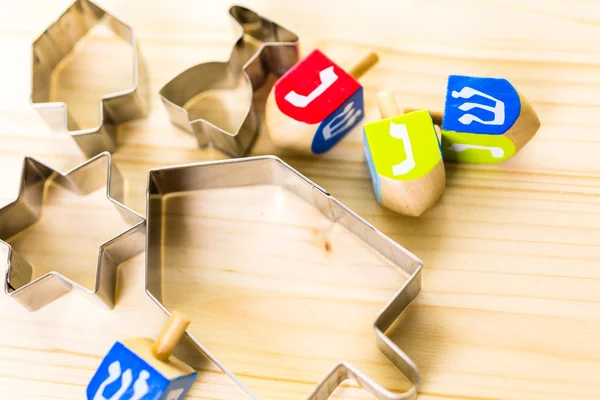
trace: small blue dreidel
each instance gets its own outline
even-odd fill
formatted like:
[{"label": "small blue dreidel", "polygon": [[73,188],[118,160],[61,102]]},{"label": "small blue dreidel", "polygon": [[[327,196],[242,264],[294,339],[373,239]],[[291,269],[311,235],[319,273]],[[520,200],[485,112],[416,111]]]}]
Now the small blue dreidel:
[{"label": "small blue dreidel", "polygon": [[116,342],[107,354],[87,387],[87,400],[183,400],[196,378],[197,374],[194,369],[183,363],[172,355],[173,350],[183,336],[190,321],[177,312],[168,319],[156,342],[149,338],[134,338]]},{"label": "small blue dreidel", "polygon": [[540,121],[533,107],[521,93],[506,79],[452,75],[448,79],[447,93],[442,128],[442,150],[446,160],[462,162],[481,163],[496,163],[510,158],[532,138],[540,127]]},{"label": "small blue dreidel", "polygon": [[442,150],[445,161],[452,161],[472,163],[497,163],[508,159],[528,143],[540,128],[540,121],[532,105],[518,89],[506,79],[498,78],[451,75],[448,79],[444,111],[443,115],[431,112],[435,123],[441,125],[442,133]]}]

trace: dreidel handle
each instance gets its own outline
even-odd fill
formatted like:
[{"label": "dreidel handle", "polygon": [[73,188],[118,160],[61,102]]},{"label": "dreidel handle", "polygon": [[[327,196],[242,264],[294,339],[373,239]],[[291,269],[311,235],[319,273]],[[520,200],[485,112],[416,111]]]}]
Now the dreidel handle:
[{"label": "dreidel handle", "polygon": [[357,80],[370,70],[373,66],[377,64],[379,60],[379,56],[374,52],[370,50],[367,54],[366,54],[359,60],[349,69],[348,73],[352,76]]},{"label": "dreidel handle", "polygon": [[377,94],[377,102],[378,106],[382,119],[391,118],[397,116],[401,114],[400,110],[392,92],[388,91],[382,91]]},{"label": "dreidel handle", "polygon": [[183,336],[191,321],[187,318],[178,312],[174,312],[167,321],[152,347],[152,352],[155,358],[162,361],[168,360],[176,346]]},{"label": "dreidel handle", "polygon": [[[398,105],[392,92],[388,91],[382,91],[377,94],[377,103],[382,119],[391,118],[402,114]],[[434,125],[435,130],[439,140],[441,141],[442,132],[440,127],[443,114],[439,112],[430,112]],[[404,108],[404,112],[408,113],[419,109],[411,108]]]}]

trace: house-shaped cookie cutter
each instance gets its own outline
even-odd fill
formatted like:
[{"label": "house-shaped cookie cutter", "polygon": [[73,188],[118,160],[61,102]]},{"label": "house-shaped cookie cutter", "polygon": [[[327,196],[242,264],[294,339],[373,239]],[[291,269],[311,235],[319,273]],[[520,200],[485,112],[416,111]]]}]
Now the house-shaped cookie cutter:
[{"label": "house-shaped cookie cutter", "polygon": [[[407,274],[408,278],[376,318],[374,325],[375,338],[381,351],[400,369],[413,385],[406,393],[395,393],[387,390],[360,371],[349,362],[340,360],[317,386],[308,399],[313,400],[325,400],[345,379],[352,379],[377,398],[389,400],[416,399],[419,376],[416,366],[404,352],[385,334],[420,291],[422,262],[413,255],[379,231],[332,196],[277,157],[263,156],[151,169],[149,173],[147,195],[146,276],[146,292],[169,315],[169,311],[163,303],[163,291],[164,279],[162,223],[165,217],[162,200],[165,196],[191,191],[219,188],[261,185],[278,185],[290,191],[314,207],[330,220],[341,225]],[[227,374],[253,399],[258,399],[225,365],[214,357],[209,350],[189,333],[183,346],[193,345],[201,350],[213,362]],[[187,357],[194,352],[181,351],[176,355],[189,364],[195,362]]]},{"label": "house-shaped cookie cutter", "polygon": [[[33,42],[32,88],[31,101],[33,107],[47,123],[53,131],[62,134],[67,133],[72,137],[87,157],[91,157],[104,151],[114,152],[116,148],[116,125],[127,121],[144,117],[147,113],[148,107],[143,96],[138,89],[140,77],[144,72],[135,34],[131,27],[105,11],[89,0],[77,0]],[[133,81],[132,88],[105,95],[101,99],[99,106],[100,119],[98,126],[88,129],[80,129],[64,102],[51,102],[51,90],[52,72],[92,27],[101,22],[105,23],[116,35],[131,44],[133,65]]]}]

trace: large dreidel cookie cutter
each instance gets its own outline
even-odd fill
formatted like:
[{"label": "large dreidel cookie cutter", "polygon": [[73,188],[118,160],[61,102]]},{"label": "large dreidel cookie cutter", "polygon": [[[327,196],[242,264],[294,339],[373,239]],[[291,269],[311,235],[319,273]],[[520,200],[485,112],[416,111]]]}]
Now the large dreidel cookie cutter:
[{"label": "large dreidel cookie cutter", "polygon": [[[147,293],[165,312],[169,313],[163,301],[164,273],[164,243],[163,224],[166,217],[163,201],[177,194],[208,189],[262,185],[273,185],[283,187],[315,208],[329,220],[342,226],[408,275],[407,280],[378,315],[373,326],[378,347],[414,385],[405,393],[394,393],[384,388],[347,361],[339,360],[309,396],[308,400],[325,400],[345,379],[352,379],[377,398],[389,400],[416,399],[419,376],[416,366],[409,358],[385,333],[392,325],[420,291],[422,262],[413,255],[372,226],[318,186],[275,156],[262,156],[153,169],[149,173],[147,199],[146,284]],[[238,386],[255,400],[256,395],[203,345],[190,334],[186,337],[213,362],[234,380]],[[188,357],[192,356],[193,352],[180,351],[178,357],[188,364],[192,364]]]},{"label": "large dreidel cookie cutter", "polygon": [[[292,32],[246,8],[239,6],[232,6],[229,11],[241,33],[227,62],[207,62],[192,67],[178,75],[161,89],[160,95],[173,124],[196,136],[199,147],[213,146],[231,156],[238,157],[247,153],[260,127],[260,123],[253,97],[253,92],[262,86],[270,73],[281,76],[298,61],[298,37]],[[184,107],[187,102],[199,94],[209,90],[234,88],[242,76],[248,83],[247,101],[248,106],[244,119],[236,132],[229,132],[202,118],[190,120],[190,115]]]},{"label": "large dreidel cookie cutter", "polygon": [[[0,209],[0,244],[8,247],[7,268],[5,279],[5,293],[16,300],[31,311],[35,311],[74,289],[80,291],[110,308],[114,305],[117,266],[144,249],[145,220],[142,216],[122,204],[124,192],[124,181],[116,167],[112,166],[110,153],[104,152],[63,174],[32,158],[26,157],[24,161],[18,198],[13,202]],[[5,241],[34,224],[41,218],[47,184],[51,182],[81,195],[92,193],[106,183],[106,196],[113,204],[130,228],[103,243],[99,249],[94,288],[86,288],[58,272],[50,272],[33,280],[34,266],[21,256]]]},{"label": "large dreidel cookie cutter", "polygon": [[[86,156],[91,157],[103,151],[114,152],[116,148],[116,125],[127,121],[144,117],[147,113],[148,107],[138,88],[140,77],[144,71],[134,32],[132,28],[88,0],[77,0],[53,23],[45,31],[33,44],[32,91],[31,99],[32,105],[54,132],[70,134]],[[106,95],[101,98],[99,109],[100,115],[99,125],[89,129],[80,129],[64,102],[52,102],[50,93],[52,72],[64,57],[75,47],[77,43],[94,25],[104,22],[115,34],[131,44],[133,64],[133,84],[131,88]]]}]

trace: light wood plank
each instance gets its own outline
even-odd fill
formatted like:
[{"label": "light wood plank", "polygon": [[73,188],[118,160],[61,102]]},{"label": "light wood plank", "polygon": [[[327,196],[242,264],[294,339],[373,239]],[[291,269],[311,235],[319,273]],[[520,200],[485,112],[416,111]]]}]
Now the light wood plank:
[{"label": "light wood plank", "polygon": [[[263,131],[251,154],[277,154],[425,261],[424,290],[391,334],[414,360],[422,372],[421,399],[597,399],[600,395],[600,216],[599,112],[600,106],[600,4],[584,0],[564,1],[405,0],[361,2],[348,0],[285,2],[253,0],[244,3],[300,35],[304,54],[317,47],[345,67],[368,47],[377,51],[382,61],[361,80],[366,90],[366,121],[378,118],[375,95],[382,89],[394,91],[405,105],[442,109],[446,76],[451,73],[508,77],[536,107],[543,126],[535,138],[513,158],[499,165],[446,165],[447,188],[439,203],[418,219],[400,216],[376,205],[362,158],[362,134],[357,128],[324,158],[312,159],[278,152]],[[114,341],[124,337],[157,335],[166,317],[143,292],[144,259],[140,254],[119,269],[119,298],[114,311],[103,310],[73,293],[32,315],[5,296],[0,296],[0,399],[80,399],[93,371]],[[147,171],[152,167],[226,157],[213,150],[198,150],[194,139],[171,125],[156,92],[181,70],[203,61],[228,59],[234,36],[227,13],[229,2],[101,0],[97,3],[135,27],[150,74],[152,112],[147,119],[120,125],[115,163],[128,180],[126,204],[143,214]],[[0,186],[0,205],[16,197],[22,157],[29,154],[65,171],[84,160],[72,139],[51,133],[30,106],[30,44],[71,1],[25,0],[0,4],[0,47],[5,58],[0,67]],[[192,329],[237,369],[256,369],[260,373],[244,375],[249,384],[266,398],[300,398],[323,371],[322,362],[302,362],[305,381],[290,378],[286,356],[274,356],[273,363],[265,363],[266,352],[250,352],[266,343],[232,338],[228,323],[242,310],[216,303],[200,312]],[[92,123],[97,119],[97,97],[129,83],[128,66],[117,57],[124,45],[97,29],[56,75],[57,95],[76,108],[81,119]],[[77,248],[77,240],[93,241],[96,234],[114,229],[111,204],[100,201],[87,211],[90,228],[81,234],[71,217],[76,199],[63,198],[48,216],[57,218],[45,243],[61,240]],[[237,399],[246,396],[208,360],[188,398]],[[195,228],[236,229],[238,242],[247,237],[244,219],[238,214],[219,220],[188,221]],[[332,330],[314,329],[309,320],[296,315],[285,323],[303,325],[289,337],[306,331],[326,338],[354,325],[334,318]],[[255,336],[261,329],[259,314],[284,305],[267,302],[252,313],[250,329]],[[251,257],[246,265],[225,254],[227,263],[266,269],[266,277],[282,273]],[[374,279],[372,288],[392,289],[387,278],[362,271],[351,279]],[[363,300],[356,307],[365,322],[381,303]],[[352,387],[336,391],[335,398],[369,398],[364,392]],[[87,258],[74,251],[60,267],[87,266]],[[228,118],[233,126],[242,116],[208,107],[215,118]],[[342,243],[341,262],[365,250]],[[291,277],[278,283],[291,296],[298,283]],[[171,300],[184,304],[201,298],[172,296]],[[263,209],[260,202],[239,211],[251,213]],[[210,291],[231,285],[217,280]],[[339,339],[340,346],[364,342],[353,340]],[[401,388],[403,382],[392,377],[389,385]],[[207,99],[197,99],[197,107],[207,109]],[[299,337],[298,349],[312,342]],[[231,99],[232,94],[215,93],[216,98]],[[344,293],[344,279],[340,278],[339,293]],[[322,293],[313,293],[313,300],[318,302]],[[246,366],[259,359],[259,367]],[[44,251],[43,245],[29,251]]]}]

